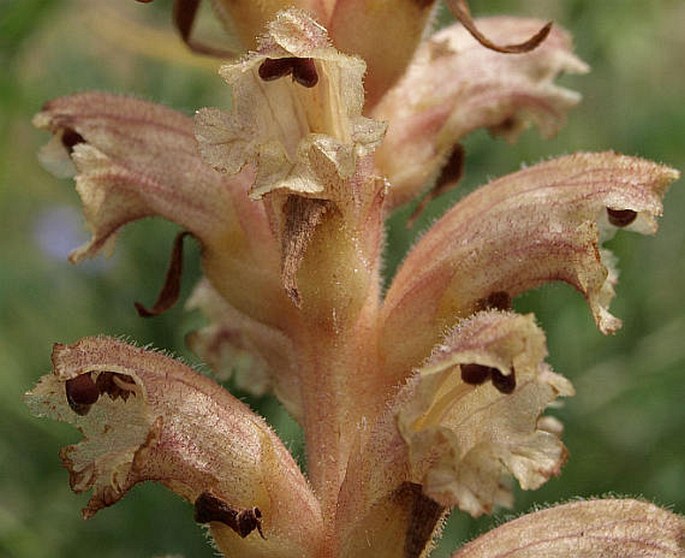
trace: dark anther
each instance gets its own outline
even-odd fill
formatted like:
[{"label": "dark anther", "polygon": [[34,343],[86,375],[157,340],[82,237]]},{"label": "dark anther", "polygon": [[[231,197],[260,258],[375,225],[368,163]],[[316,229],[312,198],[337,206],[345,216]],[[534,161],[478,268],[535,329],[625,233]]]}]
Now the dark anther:
[{"label": "dark anther", "polygon": [[512,306],[512,300],[510,295],[505,291],[495,291],[483,299],[480,299],[476,304],[476,310],[480,311],[483,310],[511,310]]},{"label": "dark anther", "polygon": [[637,216],[637,212],[633,210],[628,209],[624,210],[618,210],[607,208],[607,213],[609,222],[613,225],[617,227],[625,227],[631,224],[635,220]]},{"label": "dark anther", "polygon": [[480,385],[489,379],[494,370],[498,372],[495,368],[473,363],[471,364],[464,364],[460,365],[461,371],[461,377],[464,382],[471,385]]},{"label": "dark anther", "polygon": [[95,384],[100,394],[107,394],[113,400],[121,397],[125,402],[131,394],[135,394],[134,388],[135,382],[127,375],[106,371],[100,373],[97,378]]},{"label": "dark anther", "polygon": [[314,87],[318,82],[318,75],[314,61],[310,58],[305,58],[287,57],[289,58],[272,59],[266,58],[259,67],[258,72],[261,79],[265,81],[272,81],[292,74],[292,79],[301,85],[308,88]]},{"label": "dark anther", "polygon": [[307,88],[313,88],[318,82],[318,75],[314,61],[310,58],[295,58],[292,67],[292,75],[294,81]]},{"label": "dark anther", "polygon": [[510,375],[503,375],[499,370],[493,369],[491,376],[493,386],[499,391],[504,394],[511,394],[515,390],[516,384],[515,371],[512,367]]},{"label": "dark anther", "polygon": [[66,381],[65,389],[66,393],[67,401],[71,409],[76,413],[82,416],[86,415],[90,409],[91,405],[98,401],[100,392],[91,377],[90,373],[85,373]]},{"label": "dark anther", "polygon": [[461,373],[461,377],[464,382],[471,385],[480,385],[490,379],[494,387],[500,392],[504,394],[510,394],[515,390],[516,384],[515,372],[512,367],[510,374],[504,375],[499,369],[474,363],[460,365]]},{"label": "dark anther", "polygon": [[70,128],[66,128],[63,132],[61,138],[62,144],[70,155],[72,154],[74,146],[80,143],[85,143],[85,139],[77,132]]},{"label": "dark anther", "polygon": [[134,305],[140,317],[150,317],[159,315],[169,309],[175,304],[179,297],[182,271],[183,255],[183,239],[191,233],[186,231],[178,234],[175,239],[166,275],[164,284],[153,307],[148,309],[139,302],[135,302]]},{"label": "dark anther", "polygon": [[265,81],[272,81],[291,74],[293,69],[292,62],[292,58],[271,59],[266,58],[259,67],[258,72],[261,79]]},{"label": "dark anther", "polygon": [[261,521],[262,517],[261,511],[256,507],[244,509],[240,510],[232,507],[227,503],[206,490],[196,500],[194,505],[195,511],[194,515],[195,521],[199,523],[220,522],[228,526],[243,538],[244,538],[256,529],[264,540],[265,538],[262,529]]}]

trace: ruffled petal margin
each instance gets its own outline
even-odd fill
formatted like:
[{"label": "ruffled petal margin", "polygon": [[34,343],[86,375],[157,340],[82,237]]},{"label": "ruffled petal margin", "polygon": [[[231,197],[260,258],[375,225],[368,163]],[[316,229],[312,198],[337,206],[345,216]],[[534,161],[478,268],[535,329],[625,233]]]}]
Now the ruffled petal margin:
[{"label": "ruffled petal margin", "polygon": [[238,173],[246,166],[255,166],[256,178],[250,190],[251,197],[257,200],[276,189],[321,199],[335,199],[335,193],[329,187],[331,169],[338,179],[348,180],[357,169],[357,160],[372,152],[379,144],[385,132],[385,124],[361,116],[364,99],[362,80],[366,67],[361,59],[344,55],[331,46],[326,30],[302,10],[290,9],[281,12],[268,26],[268,31],[260,40],[259,48],[238,62],[221,67],[220,73],[233,90],[233,106],[230,114],[214,109],[201,109],[196,116],[196,132],[202,154],[209,165],[230,175]]},{"label": "ruffled petal margin", "polygon": [[495,505],[511,505],[511,494],[505,478],[513,474],[523,489],[536,489],[551,477],[557,475],[568,454],[558,437],[559,427],[550,428],[550,419],[541,420],[541,414],[557,397],[573,395],[573,388],[566,379],[550,370],[543,360],[546,355],[544,333],[535,325],[533,315],[525,316],[493,310],[479,313],[459,324],[410,380],[408,388],[413,394],[399,409],[397,416],[399,430],[408,445],[411,480],[422,485],[425,494],[445,507],[455,506],[475,516],[491,512]]}]

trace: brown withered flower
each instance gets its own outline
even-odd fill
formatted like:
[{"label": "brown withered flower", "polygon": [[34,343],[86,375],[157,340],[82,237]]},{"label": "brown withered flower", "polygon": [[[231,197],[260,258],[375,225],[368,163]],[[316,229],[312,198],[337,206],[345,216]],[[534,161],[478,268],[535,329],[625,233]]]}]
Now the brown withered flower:
[{"label": "brown withered flower", "polygon": [[[419,557],[431,552],[445,516],[455,508],[477,516],[512,503],[511,477],[524,489],[535,489],[559,473],[567,457],[558,420],[543,413],[557,398],[573,395],[573,386],[546,363],[546,338],[532,316],[514,312],[511,299],[548,281],[566,281],[584,296],[600,331],[610,334],[621,326],[609,310],[617,278],[611,255],[601,245],[618,228],[654,234],[663,194],[679,173],[665,166],[611,152],[573,154],[539,163],[484,185],[451,207],[411,249],[384,293],[381,284],[384,221],[391,210],[421,195],[432,197],[455,185],[463,163],[462,137],[483,126],[512,140],[531,123],[545,136],[554,134],[580,96],[553,83],[561,72],[585,72],[565,31],[538,21],[506,17],[472,20],[466,1],[446,1],[459,22],[424,38],[437,3],[430,0],[302,0],[298,2],[217,0],[214,7],[251,50],[219,70],[232,92],[231,110],[203,109],[193,118],[143,100],[102,93],[84,93],[49,101],[34,122],[55,136],[40,157],[58,175],[74,174],[93,238],[70,255],[75,263],[108,247],[123,224],[157,214],[181,225],[165,286],[153,308],[137,305],[141,315],[155,315],[177,299],[183,238],[191,234],[201,245],[204,276],[188,304],[207,315],[208,325],[190,336],[191,347],[219,372],[235,372],[240,386],[257,394],[272,392],[305,430],[307,472],[303,473],[266,422],[211,379],[166,356],[102,336],[53,347],[53,369],[27,397],[32,411],[77,425],[86,439],[61,451],[74,492],[93,491],[84,518],[118,501],[135,483],[158,480],[194,505],[196,521],[207,525],[222,555],[246,557]],[[642,501],[614,499],[575,502],[532,513],[498,527],[455,552],[454,557],[533,556],[683,556],[683,519]],[[174,19],[183,39],[196,51],[224,55],[192,35],[199,1],[175,1]]]}]

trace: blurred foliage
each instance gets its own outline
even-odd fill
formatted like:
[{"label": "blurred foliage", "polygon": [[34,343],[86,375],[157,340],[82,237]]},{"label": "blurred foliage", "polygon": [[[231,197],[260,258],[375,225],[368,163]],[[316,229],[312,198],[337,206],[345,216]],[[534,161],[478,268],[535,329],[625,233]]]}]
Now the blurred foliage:
[{"label": "blurred foliage", "polygon": [[[48,98],[88,89],[127,92],[190,112],[201,106],[226,106],[230,95],[214,72],[218,63],[187,54],[169,28],[170,0],[144,5],[132,1],[0,0],[0,148],[0,220],[2,224],[0,289],[0,555],[13,558],[72,557],[146,557],[178,553],[190,557],[213,555],[187,504],[156,485],[137,487],[120,503],[84,524],[77,513],[88,497],[72,495],[57,456],[58,448],[79,439],[79,434],[67,426],[30,417],[21,396],[50,366],[50,345],[98,333],[127,336],[141,344],[152,343],[196,362],[183,344],[183,336],[198,325],[199,318],[178,307],[157,319],[140,320],[133,310],[132,301],[152,302],[161,283],[175,228],[156,219],[137,224],[123,233],[114,256],[75,267],[65,261],[66,252],[86,239],[72,182],[53,179],[37,165],[36,152],[48,138],[31,128],[30,118]],[[625,320],[624,329],[609,339],[598,333],[581,298],[564,285],[551,285],[516,300],[517,310],[535,312],[548,334],[551,364],[575,383],[578,395],[556,412],[566,425],[565,441],[572,455],[562,474],[537,492],[519,494],[515,514],[537,504],[606,493],[639,495],[685,514],[685,389],[682,374],[685,367],[685,230],[676,217],[685,211],[683,184],[676,184],[666,200],[666,214],[656,239],[619,234],[610,244],[620,258],[622,274],[613,311]],[[584,103],[571,113],[568,126],[551,142],[530,131],[513,147],[479,132],[467,140],[467,172],[463,187],[433,203],[413,230],[405,227],[407,210],[396,213],[389,224],[387,266],[391,273],[417,234],[469,188],[543,158],[578,150],[612,149],[655,159],[685,170],[685,4],[679,0],[607,1],[494,0],[472,3],[476,14],[504,12],[552,19],[574,33],[578,54],[594,68],[589,76],[562,78],[565,84],[584,93]],[[457,512],[447,523],[445,539],[433,556],[444,557],[461,542],[507,517],[473,520]],[[249,402],[269,418],[297,454],[302,437],[278,404],[269,398]],[[199,276],[197,248],[185,262],[184,297]]]}]

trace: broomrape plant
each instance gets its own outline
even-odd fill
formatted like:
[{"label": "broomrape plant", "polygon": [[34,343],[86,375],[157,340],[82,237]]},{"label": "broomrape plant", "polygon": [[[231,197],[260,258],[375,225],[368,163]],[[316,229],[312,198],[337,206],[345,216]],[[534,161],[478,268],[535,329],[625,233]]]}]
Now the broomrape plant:
[{"label": "broomrape plant", "polygon": [[[529,19],[501,17],[473,20],[464,0],[445,1],[459,22],[429,35],[434,0],[216,0],[216,11],[250,50],[219,70],[233,95],[230,109],[200,109],[194,119],[150,102],[104,93],[82,93],[47,102],[34,123],[54,136],[40,157],[58,175],[73,174],[93,238],[70,255],[75,263],[110,248],[120,227],[137,219],[158,214],[180,225],[164,289],[152,309],[137,305],[142,316],[161,313],[177,299],[183,241],[189,234],[201,245],[204,276],[188,303],[205,314],[209,324],[191,336],[190,345],[214,369],[236,372],[238,385],[259,394],[272,392],[304,429],[307,471],[305,475],[267,423],[217,383],[168,356],[107,337],[91,337],[52,349],[53,370],[26,396],[32,412],[75,424],[85,440],[60,452],[74,492],[93,491],[83,517],[115,503],[136,483],[157,480],[189,501],[222,555],[245,557],[416,557],[429,555],[446,515],[456,508],[477,517],[512,503],[511,477],[524,489],[535,489],[559,473],[567,455],[558,420],[543,413],[558,398],[574,394],[570,382],[547,365],[545,337],[532,316],[513,312],[511,298],[551,280],[568,282],[584,296],[600,331],[611,334],[621,322],[608,311],[617,277],[610,255],[601,245],[618,228],[654,234],[663,194],[679,173],[665,166],[611,152],[573,154],[537,164],[486,184],[451,207],[413,246],[384,293],[382,289],[383,226],[391,210],[423,195],[424,202],[456,185],[465,157],[459,141],[481,126],[512,141],[531,122],[546,136],[554,134],[580,96],[553,83],[561,72],[585,72],[564,30]],[[457,550],[454,557],[531,556],[683,556],[684,520],[651,504],[630,499],[578,501],[535,512],[504,524]],[[196,51],[227,57],[227,53],[198,41],[191,32],[199,1],[175,1],[174,19],[183,39]]]}]

